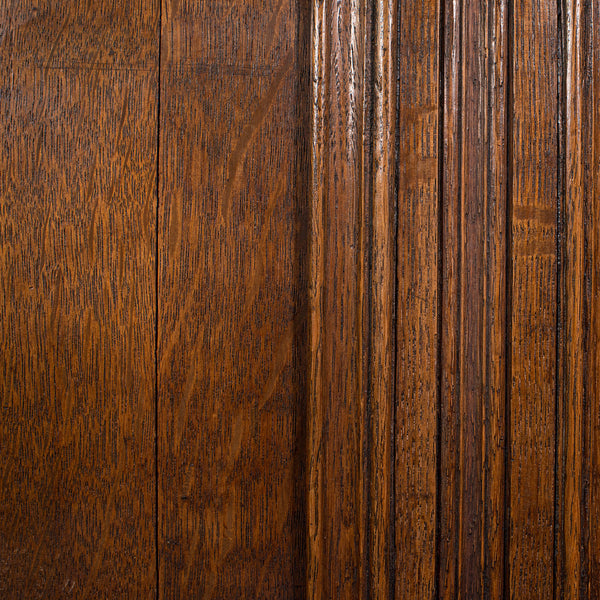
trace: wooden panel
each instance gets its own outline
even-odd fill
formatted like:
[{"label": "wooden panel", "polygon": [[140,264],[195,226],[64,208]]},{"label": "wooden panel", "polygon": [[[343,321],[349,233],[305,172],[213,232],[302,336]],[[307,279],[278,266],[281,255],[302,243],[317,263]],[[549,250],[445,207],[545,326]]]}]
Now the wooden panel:
[{"label": "wooden panel", "polygon": [[556,5],[536,0],[515,0],[510,27],[510,56],[513,71],[510,98],[511,135],[509,145],[511,176],[510,182],[511,216],[509,278],[510,331],[509,448],[509,551],[508,577],[510,584],[510,597],[549,598],[553,592],[555,444],[557,375],[556,368],[557,282],[557,236],[556,220],[559,192],[558,104],[559,88],[559,42]]},{"label": "wooden panel", "polygon": [[127,9],[116,9],[113,2],[96,2],[89,12],[79,2],[22,2],[2,3],[3,37],[0,53],[0,407],[0,594],[1,598],[150,597],[155,591],[154,385],[156,152],[157,12],[154,2],[131,2]]},{"label": "wooden panel", "polygon": [[536,598],[600,598],[600,418],[598,386],[600,330],[600,211],[598,207],[600,0],[493,0],[487,3],[428,0],[225,2],[201,0],[98,1],[0,0],[0,597],[5,598],[360,598]]},{"label": "wooden panel", "polygon": [[312,17],[312,80],[313,84],[310,288],[311,327],[310,401],[308,431],[308,598],[392,598],[394,590],[393,421],[395,374],[395,334],[394,315],[395,281],[396,127],[397,9],[395,1],[380,0],[367,7],[352,3],[345,6],[326,1],[314,3]]},{"label": "wooden panel", "polygon": [[364,121],[366,13],[354,0],[344,4],[323,0],[314,3],[312,23],[312,78],[313,84],[311,246],[310,264],[311,274],[311,380],[308,431],[309,467],[308,478],[308,597],[314,600],[333,597],[342,599],[365,598],[364,521],[365,491],[362,478],[365,458],[365,415],[363,367],[364,254],[364,165],[362,151]]},{"label": "wooden panel", "polygon": [[395,250],[397,189],[396,185],[397,165],[396,131],[397,117],[396,87],[397,77],[397,43],[398,13],[396,0],[379,0],[374,5],[373,26],[372,87],[371,92],[373,107],[370,125],[371,157],[371,188],[367,187],[370,202],[367,210],[369,226],[369,263],[367,293],[369,299],[368,338],[367,404],[368,468],[368,540],[367,553],[369,562],[368,583],[368,597],[392,600],[395,588],[393,556],[395,515],[393,480],[395,365],[396,333],[395,329],[396,255]]},{"label": "wooden panel", "polygon": [[574,0],[563,3],[564,49],[563,125],[561,136],[564,141],[564,194],[561,207],[560,235],[561,243],[560,359],[559,420],[557,447],[558,484],[557,527],[556,597],[568,599],[599,597],[600,589],[597,512],[598,485],[598,390],[597,386],[598,334],[598,260],[597,165],[597,130],[598,35],[595,26],[599,7]]},{"label": "wooden panel", "polygon": [[503,598],[505,358],[506,153],[505,144],[505,90],[506,8],[503,1],[469,6],[463,12],[458,2],[446,5],[444,48],[444,147],[442,175],[443,203],[442,226],[442,325],[441,356],[442,360],[440,477],[438,494],[440,510],[439,551],[439,596],[447,598]]},{"label": "wooden panel", "polygon": [[463,55],[461,41],[462,19],[462,4],[456,0],[445,4],[443,34],[443,99],[442,148],[441,191],[440,240],[441,264],[437,265],[441,272],[440,339],[439,358],[440,364],[439,387],[439,466],[437,496],[438,500],[437,583],[440,598],[454,598],[458,596],[459,577],[460,473],[460,408],[459,404],[460,382],[459,362],[460,358],[460,303],[461,281],[460,277],[461,239],[461,186],[463,173],[461,166],[461,121],[463,109],[462,73],[461,62]]},{"label": "wooden panel", "polygon": [[508,4],[506,0],[497,0],[489,4],[487,72],[488,84],[488,112],[486,121],[488,140],[487,152],[488,158],[485,227],[485,247],[487,271],[485,275],[486,312],[485,331],[480,350],[484,355],[484,441],[484,512],[483,585],[485,597],[492,599],[506,598],[506,535],[507,509],[506,505],[507,399],[507,368],[509,341],[507,333],[507,269],[508,211],[507,193],[508,183],[507,81],[509,65],[507,60]]},{"label": "wooden panel", "polygon": [[395,537],[396,598],[432,598],[435,590],[436,546],[436,492],[438,413],[439,222],[438,176],[439,140],[439,3],[435,0],[402,2],[399,9],[400,30],[398,43],[399,93],[398,103],[399,117],[397,272],[397,366],[395,430]]},{"label": "wooden panel", "polygon": [[585,276],[584,265],[585,213],[583,153],[589,150],[587,142],[589,127],[584,127],[584,106],[585,82],[582,77],[584,53],[583,6],[577,1],[564,3],[565,11],[564,70],[565,82],[563,90],[564,122],[561,134],[564,140],[564,186],[560,222],[561,254],[560,293],[560,345],[558,421],[564,425],[557,429],[557,446],[558,490],[557,523],[558,527],[556,573],[556,597],[572,599],[582,598],[583,551],[583,480],[585,464],[584,456],[585,332],[584,294]]},{"label": "wooden panel", "polygon": [[192,1],[162,2],[162,35],[159,203],[159,315],[158,319],[159,461],[159,598],[298,598],[304,595],[305,533],[304,488],[306,384],[306,316],[305,285],[307,204],[305,187],[309,177],[304,143],[309,124],[305,114],[308,35],[302,32],[309,20],[299,3],[283,0],[267,8],[260,2],[223,3]]}]

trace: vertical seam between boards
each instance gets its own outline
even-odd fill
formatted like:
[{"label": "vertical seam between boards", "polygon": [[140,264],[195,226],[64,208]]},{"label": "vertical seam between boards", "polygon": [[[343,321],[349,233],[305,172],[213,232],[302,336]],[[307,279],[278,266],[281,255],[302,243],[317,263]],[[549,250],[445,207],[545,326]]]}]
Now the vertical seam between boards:
[{"label": "vertical seam between boards", "polygon": [[154,441],[155,483],[155,564],[156,600],[160,598],[159,568],[160,564],[159,551],[159,456],[158,439],[159,423],[158,392],[159,388],[158,381],[158,344],[159,322],[159,209],[160,192],[159,185],[160,161],[161,88],[162,30],[162,0],[159,0],[158,15],[158,55],[157,98],[157,121],[156,144],[156,211],[155,218],[156,222],[155,237],[155,336],[154,361],[155,371],[154,375],[155,393],[155,437]]}]

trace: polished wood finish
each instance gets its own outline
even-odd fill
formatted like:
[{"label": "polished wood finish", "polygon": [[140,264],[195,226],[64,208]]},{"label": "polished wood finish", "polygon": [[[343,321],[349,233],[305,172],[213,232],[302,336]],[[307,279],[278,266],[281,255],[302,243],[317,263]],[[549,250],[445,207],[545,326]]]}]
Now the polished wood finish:
[{"label": "polished wood finish", "polygon": [[451,2],[445,6],[444,125],[442,243],[443,262],[441,354],[442,358],[440,479],[439,596],[445,598],[503,597],[504,516],[504,469],[506,345],[505,316],[506,288],[506,193],[507,159],[505,134],[506,118],[506,3],[501,0],[484,5],[462,5]]},{"label": "polished wood finish", "polygon": [[[528,0],[516,0],[512,8],[509,32],[511,83],[508,100],[510,115],[509,152],[509,207],[510,215],[508,281],[508,334],[509,340],[507,390],[508,423],[507,498],[507,579],[511,595],[518,598],[535,593],[539,598],[552,596],[554,564],[555,457],[561,450],[556,444],[557,344],[557,306],[561,300],[557,293],[557,219],[559,198],[562,192],[559,168],[559,63],[555,57],[560,55],[559,22],[556,8],[548,3]],[[538,41],[533,47],[528,40],[532,38]]]},{"label": "polished wood finish", "polygon": [[0,597],[408,599],[600,598],[600,233],[599,180],[600,65],[599,0],[492,0],[484,4],[451,0],[295,1],[134,0],[130,2],[0,1],[0,482]]},{"label": "polished wood finish", "polygon": [[121,6],[104,0],[86,8],[79,2],[1,2],[2,40],[0,55],[0,383],[0,597],[8,599],[47,598],[151,597],[156,592],[155,553],[154,374],[156,195],[156,161],[158,46],[158,9],[154,1]]},{"label": "polished wood finish", "polygon": [[365,80],[364,76],[366,25],[365,7],[356,2],[338,3],[325,1],[316,3],[313,15],[313,38],[312,71],[314,111],[311,172],[312,205],[310,266],[311,282],[311,388],[308,424],[309,472],[308,597],[312,599],[330,597],[363,597],[365,548],[363,506],[366,500],[364,483],[365,413],[362,366],[364,342],[362,326],[365,282],[364,235],[365,200],[363,176],[365,166],[363,153]]},{"label": "polished wood finish", "polygon": [[440,4],[437,0],[417,1],[399,3],[398,65],[397,218],[397,319],[397,355],[394,441],[395,513],[395,595],[399,598],[433,597],[436,589],[436,536],[437,508],[436,503],[438,415],[438,386],[439,264],[439,132]]},{"label": "polished wood finish", "polygon": [[260,3],[163,2],[162,17],[158,253],[158,404],[159,598],[294,598],[303,595],[305,554],[304,484],[307,310],[305,275],[307,202],[300,202],[306,196],[308,112],[302,103],[307,94],[306,56],[298,40],[307,38],[302,28],[307,17],[296,3],[283,0],[266,10]]}]

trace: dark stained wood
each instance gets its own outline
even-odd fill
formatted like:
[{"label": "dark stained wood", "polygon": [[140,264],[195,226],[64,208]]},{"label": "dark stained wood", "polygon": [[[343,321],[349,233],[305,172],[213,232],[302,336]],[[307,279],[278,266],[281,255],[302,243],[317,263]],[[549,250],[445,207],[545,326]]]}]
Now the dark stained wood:
[{"label": "dark stained wood", "polygon": [[312,120],[310,298],[310,396],[308,430],[308,539],[307,596],[311,598],[392,598],[394,586],[393,425],[395,373],[395,328],[394,321],[395,275],[396,142],[397,8],[394,2],[381,0],[369,7],[339,6],[332,2],[314,2],[312,17]]},{"label": "dark stained wood", "polygon": [[128,598],[487,599],[600,599],[600,237],[599,232],[600,0],[495,0],[485,3],[448,1],[210,0],[0,0],[0,598]]},{"label": "dark stained wood", "polygon": [[308,127],[306,103],[307,37],[302,31],[309,18],[299,3],[283,0],[265,7],[264,3],[162,2],[162,33],[159,201],[158,411],[159,417],[159,598],[302,598],[305,593],[304,426],[306,406],[306,285],[302,274],[307,261],[306,239],[308,162],[304,148]]},{"label": "dark stained wood", "polygon": [[154,336],[155,326],[155,250],[157,94],[157,6],[155,2],[112,3],[105,0],[86,7],[81,1],[37,2],[1,2],[0,93],[0,470],[0,597],[8,599],[39,598],[150,598],[155,594]]},{"label": "dark stained wood", "polygon": [[399,15],[398,67],[399,71],[398,195],[397,268],[397,366],[395,424],[395,594],[397,599],[432,598],[435,590],[436,548],[436,494],[438,415],[438,371],[439,183],[438,176],[439,140],[439,4],[436,0],[400,2]]},{"label": "dark stained wood", "polygon": [[508,68],[507,52],[508,34],[508,1],[496,0],[489,4],[488,23],[487,81],[488,85],[487,144],[487,180],[485,248],[487,269],[485,274],[486,316],[484,340],[480,350],[485,353],[484,370],[485,417],[483,425],[485,442],[484,457],[484,514],[483,585],[484,597],[494,600],[498,600],[509,595],[505,586],[506,564],[506,479],[507,423],[506,418],[508,341],[507,330],[507,299],[506,295],[508,207],[507,196],[508,177],[507,122]]},{"label": "dark stained wood", "polygon": [[515,0],[510,27],[512,84],[510,94],[510,215],[509,311],[510,371],[508,395],[509,413],[508,534],[509,542],[507,567],[511,598],[550,598],[553,593],[554,554],[555,447],[557,372],[556,366],[557,302],[557,211],[560,192],[558,128],[559,118],[559,38],[556,5],[541,0]]},{"label": "dark stained wood", "polygon": [[594,25],[597,21],[598,7],[592,4],[570,1],[563,3],[564,35],[564,76],[561,137],[564,144],[562,218],[560,223],[561,257],[560,321],[559,422],[557,446],[558,488],[555,593],[558,598],[599,598],[600,592],[597,507],[598,490],[597,453],[598,442],[597,333],[598,314],[597,193],[597,124],[598,36]]},{"label": "dark stained wood", "polygon": [[324,0],[313,3],[312,48],[313,116],[312,120],[310,298],[311,331],[310,346],[311,365],[308,428],[309,469],[308,474],[308,537],[307,598],[365,598],[365,539],[363,511],[367,494],[364,486],[365,418],[365,398],[363,392],[363,349],[362,322],[365,297],[364,220],[365,205],[362,142],[364,133],[365,47],[367,29],[365,8],[356,2],[340,3]]},{"label": "dark stained wood", "polygon": [[372,155],[370,201],[370,253],[368,285],[369,305],[368,333],[369,337],[367,410],[369,415],[368,435],[369,457],[367,476],[369,483],[367,534],[369,541],[367,551],[369,563],[368,598],[392,599],[394,590],[393,569],[394,526],[393,455],[395,372],[395,262],[396,210],[397,206],[396,187],[397,160],[396,143],[396,106],[398,6],[394,0],[378,0],[375,4],[373,17],[372,96],[373,103],[370,135]]},{"label": "dark stained wood", "polygon": [[457,1],[445,3],[443,34],[443,120],[441,127],[442,154],[440,216],[441,221],[439,247],[438,251],[441,255],[441,264],[437,266],[441,273],[440,327],[439,370],[439,470],[436,489],[439,513],[437,517],[438,530],[436,547],[437,555],[436,573],[439,598],[456,598],[458,594],[459,578],[460,472],[460,408],[459,404],[460,382],[460,303],[461,281],[460,277],[461,189],[462,178],[461,151],[462,134],[461,127],[463,91],[461,61],[463,56],[461,44],[462,16],[462,4]]},{"label": "dark stained wood", "polygon": [[585,405],[589,416],[585,427],[586,443],[585,454],[589,460],[584,482],[584,500],[585,516],[588,529],[583,539],[587,555],[587,580],[583,578],[583,590],[590,600],[600,599],[600,503],[600,404],[598,400],[600,396],[600,236],[596,233],[600,219],[600,102],[600,2],[595,0],[588,5],[584,42],[587,52],[584,71],[589,78],[585,108],[586,123],[589,128],[586,141],[585,166],[585,189],[587,198],[586,213],[586,238],[585,249],[587,276],[586,284],[587,328],[587,354],[585,378],[588,385]]},{"label": "dark stained wood", "polygon": [[583,73],[586,48],[584,44],[585,27],[583,5],[576,0],[564,2],[564,78],[563,129],[560,134],[564,136],[564,185],[561,209],[561,297],[560,308],[559,386],[558,420],[564,425],[557,429],[558,506],[557,514],[558,522],[557,555],[555,584],[557,597],[571,599],[582,598],[583,552],[583,480],[585,464],[584,453],[585,338],[584,287],[585,283],[584,256],[585,235],[584,152],[589,151],[588,139],[589,127],[584,126],[586,85]]},{"label": "dark stained wood", "polygon": [[445,101],[443,182],[442,349],[442,385],[441,478],[439,484],[440,527],[439,536],[439,596],[447,598],[503,598],[503,591],[505,344],[505,256],[506,204],[505,93],[506,8],[502,1],[483,5],[469,5],[462,13],[458,4],[446,6],[444,86]]}]

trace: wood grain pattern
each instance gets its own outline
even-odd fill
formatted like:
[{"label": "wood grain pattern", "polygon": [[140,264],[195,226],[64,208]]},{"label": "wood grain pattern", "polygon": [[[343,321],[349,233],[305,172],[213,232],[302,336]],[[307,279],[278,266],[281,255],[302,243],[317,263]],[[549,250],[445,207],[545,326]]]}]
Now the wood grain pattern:
[{"label": "wood grain pattern", "polygon": [[443,190],[442,339],[441,469],[439,486],[440,524],[439,595],[448,598],[503,597],[505,345],[505,262],[506,200],[505,91],[506,8],[503,2],[467,6],[463,12],[457,4],[447,5],[445,19],[445,87]]},{"label": "wood grain pattern", "polygon": [[397,194],[396,182],[397,164],[396,131],[397,104],[396,99],[398,9],[394,0],[379,0],[374,5],[373,25],[372,88],[373,104],[370,132],[372,161],[369,215],[370,226],[368,286],[369,309],[368,330],[368,382],[367,409],[369,417],[368,432],[368,472],[369,490],[368,503],[369,519],[367,523],[369,570],[368,598],[392,598],[395,584],[393,577],[394,520],[393,453],[395,377],[395,286],[395,250]]},{"label": "wood grain pattern", "polygon": [[366,10],[351,6],[343,8],[329,2],[315,2],[313,13],[312,79],[313,85],[310,289],[311,305],[310,348],[311,352],[308,439],[308,551],[307,582],[309,598],[388,598],[393,594],[393,422],[395,373],[394,276],[395,247],[396,165],[395,129],[397,109],[396,100],[397,12],[395,3],[380,0]]},{"label": "wood grain pattern", "polygon": [[600,0],[495,0],[482,4],[456,1],[214,0],[0,0],[0,581],[0,598],[125,598],[494,599],[513,598],[600,599],[600,237],[599,232]]},{"label": "wood grain pattern", "polygon": [[440,238],[438,251],[441,255],[441,265],[437,266],[442,272],[441,287],[440,326],[439,369],[439,470],[436,489],[439,509],[438,522],[436,581],[440,598],[455,598],[458,594],[459,577],[460,493],[460,438],[460,408],[459,404],[460,382],[459,362],[460,358],[460,295],[461,289],[460,267],[460,249],[461,187],[463,174],[461,162],[461,144],[462,140],[461,123],[463,103],[461,59],[463,55],[461,39],[462,21],[462,4],[457,1],[445,3],[443,37],[443,132],[441,133],[443,148],[440,186],[442,190]]},{"label": "wood grain pattern", "polygon": [[486,226],[486,318],[484,340],[481,350],[485,353],[484,371],[485,417],[483,426],[485,439],[484,459],[484,564],[483,585],[484,597],[495,599],[504,598],[508,593],[506,586],[506,533],[505,526],[507,519],[506,493],[507,421],[507,367],[509,343],[507,333],[507,262],[508,204],[507,200],[508,182],[508,142],[507,119],[508,84],[508,1],[498,0],[489,4],[488,29],[487,81],[488,85],[487,144],[488,165],[487,169]]},{"label": "wood grain pattern", "polygon": [[589,78],[585,105],[586,121],[588,125],[585,165],[586,214],[587,220],[585,244],[585,262],[587,274],[585,290],[585,301],[588,311],[587,330],[587,349],[585,378],[587,383],[586,405],[589,412],[584,435],[587,442],[585,453],[589,460],[584,485],[584,505],[586,512],[587,535],[584,535],[584,547],[587,553],[587,579],[583,579],[583,592],[591,600],[600,598],[600,510],[600,405],[598,401],[600,393],[600,237],[596,231],[600,218],[600,103],[598,99],[600,89],[600,2],[594,0],[588,7],[584,46],[588,49],[584,71]]},{"label": "wood grain pattern", "polygon": [[304,595],[305,530],[304,503],[304,444],[306,306],[304,277],[307,207],[303,191],[308,175],[303,142],[307,126],[302,105],[307,37],[301,32],[306,16],[297,3],[283,0],[266,8],[260,3],[162,2],[161,103],[159,174],[159,289],[158,344],[159,484],[159,598],[298,598]]},{"label": "wood grain pattern", "polygon": [[583,482],[585,463],[584,449],[585,389],[585,321],[584,296],[585,274],[584,266],[585,220],[584,175],[584,153],[589,146],[585,143],[590,128],[584,123],[585,81],[583,77],[584,59],[584,18],[583,5],[577,1],[564,3],[565,37],[563,41],[565,53],[563,126],[564,146],[564,188],[561,208],[561,257],[559,334],[562,342],[559,347],[559,386],[558,419],[564,425],[557,429],[558,511],[559,527],[555,584],[557,597],[573,599],[582,597],[584,515],[583,494]]},{"label": "wood grain pattern", "polygon": [[313,82],[311,236],[310,272],[311,276],[311,391],[309,401],[308,436],[309,459],[308,500],[309,527],[307,584],[309,598],[364,598],[364,529],[363,508],[365,501],[363,474],[365,439],[365,400],[363,392],[363,343],[362,328],[365,277],[363,220],[365,207],[362,143],[364,131],[364,79],[366,23],[364,8],[354,1],[341,3],[324,0],[313,3],[311,76]]},{"label": "wood grain pattern", "polygon": [[396,598],[432,598],[435,591],[436,547],[436,480],[438,420],[439,202],[438,160],[439,156],[439,3],[435,0],[402,2],[399,9],[399,82],[398,99],[399,121],[397,269],[397,367],[395,433],[395,514]]},{"label": "wood grain pattern", "polygon": [[562,12],[564,23],[564,77],[562,115],[564,122],[561,133],[564,145],[562,216],[561,227],[561,280],[559,367],[559,418],[563,426],[558,429],[557,449],[558,489],[555,594],[561,598],[596,598],[600,593],[598,572],[597,523],[595,517],[598,480],[595,470],[594,454],[597,450],[597,405],[598,393],[596,385],[597,359],[597,260],[596,181],[598,172],[596,143],[597,101],[597,34],[593,25],[597,19],[597,6],[574,1],[563,3]]},{"label": "wood grain pattern", "polygon": [[3,24],[0,57],[0,340],[0,597],[9,599],[46,598],[150,597],[155,591],[154,412],[155,198],[157,110],[157,14],[155,2],[133,2],[119,10],[113,2],[96,2],[88,11],[78,2],[1,2]]},{"label": "wood grain pattern", "polygon": [[508,152],[511,160],[510,203],[511,216],[509,279],[510,331],[509,426],[509,562],[510,598],[549,598],[553,592],[554,555],[555,445],[557,373],[556,365],[557,307],[557,216],[559,196],[559,153],[558,134],[559,112],[559,38],[556,6],[537,0],[515,0],[510,28],[512,84],[510,99],[511,132]]}]

